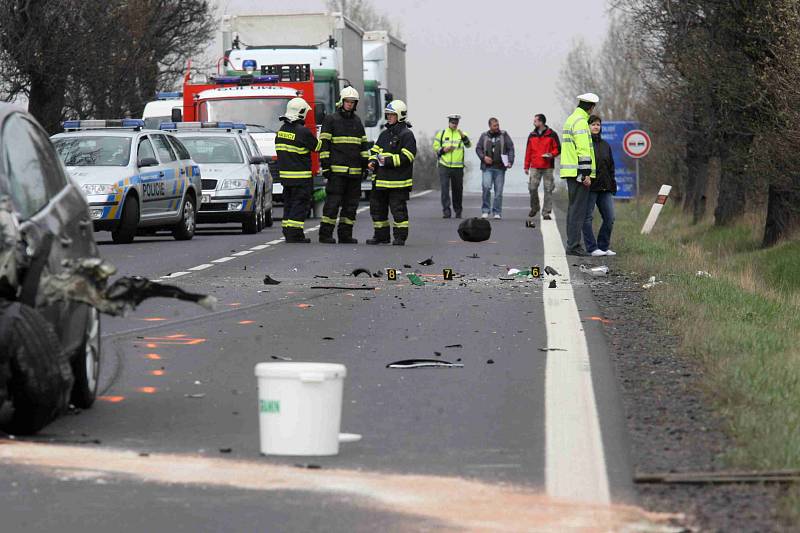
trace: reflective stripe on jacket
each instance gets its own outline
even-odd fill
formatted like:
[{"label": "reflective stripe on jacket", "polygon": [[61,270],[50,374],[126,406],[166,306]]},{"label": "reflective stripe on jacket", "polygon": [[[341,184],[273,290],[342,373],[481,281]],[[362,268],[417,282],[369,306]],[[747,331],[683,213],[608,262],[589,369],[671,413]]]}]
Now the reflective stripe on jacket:
[{"label": "reflective stripe on jacket", "polygon": [[[392,126],[386,126],[371,150],[370,161],[376,161],[376,175],[374,183],[375,188],[394,189],[410,189],[413,181],[413,162],[417,152],[415,136],[404,122],[400,122]],[[378,163],[378,155],[383,155],[385,165],[381,166]]]},{"label": "reflective stripe on jacket", "polygon": [[366,165],[369,155],[369,145],[363,124],[358,116],[353,112],[348,112],[341,110],[326,116],[321,129],[320,138],[322,145],[320,160],[323,172],[329,171],[339,174],[344,174],[360,178]]},{"label": "reflective stripe on jacket", "polygon": [[560,178],[574,178],[579,175],[588,176],[594,179],[596,175],[593,145],[588,123],[588,113],[581,108],[577,108],[566,120],[563,129],[562,149],[560,167]]},{"label": "reflective stripe on jacket", "polygon": [[280,179],[283,184],[304,183],[300,180],[312,180],[312,170],[311,151],[320,151],[322,144],[305,125],[300,122],[285,122],[277,133],[275,141],[277,157],[277,163]]},{"label": "reflective stripe on jacket", "polygon": [[[454,130],[448,127],[440,131],[434,136],[433,149],[436,153],[438,158],[438,164],[450,168],[464,168],[464,147],[469,148],[471,145],[471,141],[466,133],[462,135],[459,129]],[[453,151],[444,154],[443,149],[449,147],[454,147]]]}]

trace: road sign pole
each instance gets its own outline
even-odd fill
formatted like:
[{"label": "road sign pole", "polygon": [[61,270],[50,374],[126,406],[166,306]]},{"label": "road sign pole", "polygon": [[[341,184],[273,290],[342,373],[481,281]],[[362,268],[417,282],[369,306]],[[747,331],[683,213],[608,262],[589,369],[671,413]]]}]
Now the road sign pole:
[{"label": "road sign pole", "polygon": [[637,217],[640,213],[640,186],[639,165],[639,161],[638,157],[635,161],[635,176],[636,198],[636,205]]}]

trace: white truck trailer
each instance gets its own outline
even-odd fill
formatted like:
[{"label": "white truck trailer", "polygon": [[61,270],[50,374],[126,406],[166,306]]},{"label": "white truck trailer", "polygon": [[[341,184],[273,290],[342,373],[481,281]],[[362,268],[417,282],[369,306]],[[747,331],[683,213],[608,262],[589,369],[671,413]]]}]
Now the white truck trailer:
[{"label": "white truck trailer", "polygon": [[363,53],[364,90],[363,102],[360,106],[360,111],[364,120],[368,138],[374,142],[377,138],[385,122],[383,111],[385,104],[392,99],[406,100],[406,78],[405,57],[406,45],[387,31],[369,31],[364,33],[363,40]]}]

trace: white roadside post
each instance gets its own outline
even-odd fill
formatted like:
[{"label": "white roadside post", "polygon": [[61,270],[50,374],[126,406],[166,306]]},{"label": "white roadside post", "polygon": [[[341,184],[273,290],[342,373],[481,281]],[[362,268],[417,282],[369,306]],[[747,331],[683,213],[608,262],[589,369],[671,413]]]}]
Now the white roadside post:
[{"label": "white roadside post", "polygon": [[655,201],[641,230],[641,234],[649,234],[652,230],[662,209],[666,203],[669,194],[671,190],[671,185],[662,185]]}]

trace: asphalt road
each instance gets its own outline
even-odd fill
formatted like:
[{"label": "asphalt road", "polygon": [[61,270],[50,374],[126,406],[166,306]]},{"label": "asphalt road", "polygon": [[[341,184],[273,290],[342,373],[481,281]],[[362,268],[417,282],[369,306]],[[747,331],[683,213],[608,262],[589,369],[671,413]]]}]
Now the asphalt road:
[{"label": "asphalt road", "polygon": [[[257,235],[242,235],[237,226],[201,227],[193,241],[177,242],[165,235],[137,239],[132,245],[113,245],[104,233],[96,234],[103,255],[123,273],[165,280],[191,291],[213,295],[219,300],[215,312],[172,300],[150,300],[125,319],[105,317],[100,399],[92,409],[60,418],[32,441],[49,444],[54,456],[6,459],[0,478],[0,515],[11,530],[292,531],[347,531],[451,529],[445,515],[365,503],[371,492],[355,494],[333,481],[303,480],[289,486],[251,486],[238,477],[224,482],[200,475],[221,459],[224,465],[253,465],[306,473],[293,465],[313,465],[321,475],[339,469],[398,482],[397,474],[422,476],[420,483],[445,476],[473,480],[485,487],[517,486],[537,494],[546,491],[545,372],[548,357],[558,357],[549,347],[542,303],[548,280],[504,279],[508,267],[545,266],[542,232],[524,227],[528,197],[506,196],[503,221],[494,221],[490,242],[465,244],[457,236],[458,220],[442,220],[436,192],[410,201],[411,234],[406,247],[363,245],[372,232],[368,213],[360,213],[355,232],[360,245],[324,245],[317,243],[302,245],[281,243],[279,222]],[[363,435],[361,442],[342,444],[338,457],[260,457],[255,364],[283,359],[346,364],[342,430]],[[571,284],[587,342],[611,502],[633,504],[625,427],[615,380],[591,295],[574,265]],[[461,363],[463,368],[401,370],[385,368],[388,363],[409,358],[429,358]],[[358,266],[382,273],[380,279],[348,276]],[[425,275],[426,286],[414,287],[404,275],[412,271]],[[464,215],[479,215],[479,197],[468,197]],[[443,281],[442,270],[450,267],[458,274],[454,281]],[[396,282],[386,279],[385,267],[402,271]],[[407,493],[394,486],[389,502]],[[177,466],[152,467],[158,457],[169,457],[163,464]],[[264,286],[265,274],[282,283]],[[419,262],[432,256],[435,265],[422,267]],[[340,286],[344,289],[321,289],[317,286]]]}]

